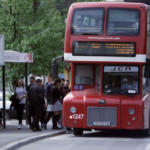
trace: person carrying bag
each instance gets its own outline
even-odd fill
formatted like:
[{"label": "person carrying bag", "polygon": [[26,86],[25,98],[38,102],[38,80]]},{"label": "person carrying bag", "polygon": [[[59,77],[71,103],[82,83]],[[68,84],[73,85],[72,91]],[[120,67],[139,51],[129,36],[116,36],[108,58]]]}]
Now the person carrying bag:
[{"label": "person carrying bag", "polygon": [[15,91],[15,92],[10,98],[11,103],[10,108],[11,110],[13,106],[14,110],[17,110],[19,104],[19,100],[17,94],[16,93],[16,87],[14,91]]}]

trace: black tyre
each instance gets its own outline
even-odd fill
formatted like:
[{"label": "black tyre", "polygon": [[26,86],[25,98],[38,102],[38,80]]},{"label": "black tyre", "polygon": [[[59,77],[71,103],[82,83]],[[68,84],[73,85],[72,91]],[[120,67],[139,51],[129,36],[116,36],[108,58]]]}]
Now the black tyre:
[{"label": "black tyre", "polygon": [[83,129],[81,128],[73,128],[73,131],[74,135],[82,135],[83,133]]},{"label": "black tyre", "polygon": [[140,135],[143,137],[149,137],[149,129],[143,129],[145,130],[140,130]]}]

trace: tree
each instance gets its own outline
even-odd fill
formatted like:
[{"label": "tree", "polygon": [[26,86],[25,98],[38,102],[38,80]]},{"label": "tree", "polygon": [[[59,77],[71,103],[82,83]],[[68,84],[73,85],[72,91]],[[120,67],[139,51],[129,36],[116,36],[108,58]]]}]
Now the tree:
[{"label": "tree", "polygon": [[[63,51],[61,50],[63,46],[64,33],[65,25],[64,20],[61,19],[61,15],[59,11],[55,7],[54,0],[29,0],[25,1],[11,0],[6,0],[4,1],[0,1],[0,17],[1,15],[0,22],[0,33],[5,35],[5,50],[14,50],[20,52],[30,52],[34,54],[34,63],[29,65],[29,73],[43,75],[47,75],[51,68],[51,63],[53,58],[58,56],[63,55]],[[16,78],[20,78],[24,77],[24,69],[23,64],[6,64],[6,81],[11,79],[16,80]]]},{"label": "tree", "polygon": [[[34,54],[34,63],[29,65],[29,73],[43,75],[47,75],[51,70],[51,65],[52,59],[58,56],[63,55],[63,51],[61,50],[64,46],[65,24],[64,19],[67,18],[67,13],[70,5],[75,2],[98,1],[100,0],[29,0],[25,1],[17,0],[0,0],[0,33],[5,35],[5,50],[14,50],[20,52],[29,52]],[[20,64],[6,63],[6,81],[14,81],[18,78],[24,78],[24,65]],[[64,63],[61,63],[60,67],[60,71],[63,67]]]},{"label": "tree", "polygon": [[77,0],[77,2],[102,2],[106,0],[104,0]]},{"label": "tree", "polygon": [[54,0],[54,2],[56,6],[57,10],[59,10],[61,14],[61,15],[65,20],[67,17],[67,13],[69,8],[72,3],[79,2],[95,2],[106,1],[104,0]]}]

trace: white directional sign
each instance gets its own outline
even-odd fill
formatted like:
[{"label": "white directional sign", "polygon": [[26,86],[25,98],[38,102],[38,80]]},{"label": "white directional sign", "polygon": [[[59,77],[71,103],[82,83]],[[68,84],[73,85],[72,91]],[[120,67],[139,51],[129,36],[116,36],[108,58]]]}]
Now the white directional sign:
[{"label": "white directional sign", "polygon": [[5,50],[4,53],[4,62],[8,62],[21,63],[33,63],[33,53],[22,53],[15,51]]},{"label": "white directional sign", "polygon": [[4,64],[4,35],[0,35],[0,66],[3,66]]}]

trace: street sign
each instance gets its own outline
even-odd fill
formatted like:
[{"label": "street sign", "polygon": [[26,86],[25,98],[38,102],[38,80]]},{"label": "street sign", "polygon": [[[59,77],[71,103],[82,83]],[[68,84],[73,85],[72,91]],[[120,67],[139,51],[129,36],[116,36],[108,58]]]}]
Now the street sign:
[{"label": "street sign", "polygon": [[4,35],[0,35],[0,66],[3,66],[4,64]]},{"label": "street sign", "polygon": [[8,62],[19,63],[33,63],[33,53],[21,53],[16,51],[6,50],[4,52],[4,62]]}]

